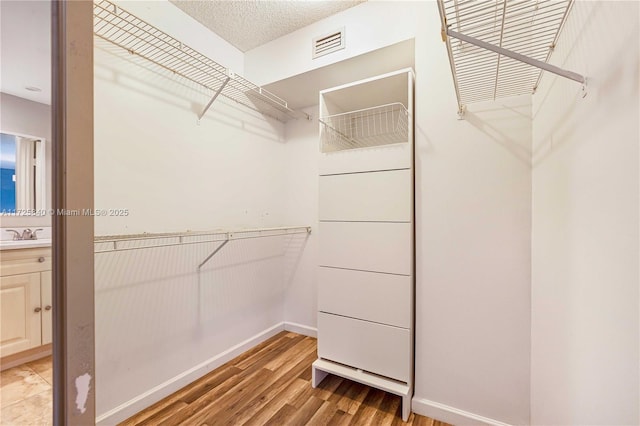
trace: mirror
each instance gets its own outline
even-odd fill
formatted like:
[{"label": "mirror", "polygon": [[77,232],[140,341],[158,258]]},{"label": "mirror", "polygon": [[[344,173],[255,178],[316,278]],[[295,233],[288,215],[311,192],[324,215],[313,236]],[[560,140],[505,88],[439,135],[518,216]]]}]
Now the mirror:
[{"label": "mirror", "polygon": [[5,133],[0,133],[0,212],[4,215],[10,214],[23,216],[28,215],[46,215],[45,204],[45,154],[45,139],[43,138]]}]

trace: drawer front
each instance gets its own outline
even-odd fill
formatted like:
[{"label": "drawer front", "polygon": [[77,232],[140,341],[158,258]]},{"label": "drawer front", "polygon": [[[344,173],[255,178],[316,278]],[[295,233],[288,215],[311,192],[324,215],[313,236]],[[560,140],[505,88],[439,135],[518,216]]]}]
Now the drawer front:
[{"label": "drawer front", "polygon": [[318,309],[323,312],[336,314],[406,328],[411,328],[412,322],[413,293],[413,280],[412,276],[386,274],[371,272],[319,267],[318,296]]},{"label": "drawer front", "polygon": [[349,366],[405,382],[409,382],[411,370],[410,365],[411,337],[410,330],[319,312],[318,317],[318,357],[344,364]]},{"label": "drawer front", "polygon": [[0,275],[4,276],[38,272],[47,271],[52,269],[51,252],[50,248],[37,248],[32,249],[12,250],[6,250],[2,251],[0,266]]},{"label": "drawer front", "polygon": [[321,153],[319,160],[319,175],[325,175],[383,170],[400,169],[413,167],[413,147],[412,138],[410,138],[411,142],[388,145],[384,145],[360,149],[344,150],[327,153]]},{"label": "drawer front", "polygon": [[319,262],[320,266],[326,266],[350,269],[411,275],[413,268],[413,228],[412,223],[321,222],[319,226],[320,252]]},{"label": "drawer front", "polygon": [[324,221],[365,221],[398,222],[411,222],[413,215],[413,175],[411,169],[324,176],[319,177],[319,220]]}]

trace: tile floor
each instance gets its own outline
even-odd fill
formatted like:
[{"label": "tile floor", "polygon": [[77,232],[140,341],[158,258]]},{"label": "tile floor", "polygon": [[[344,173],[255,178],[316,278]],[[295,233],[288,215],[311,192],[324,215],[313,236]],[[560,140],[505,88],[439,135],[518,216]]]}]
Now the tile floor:
[{"label": "tile floor", "polygon": [[0,372],[0,425],[14,426],[33,425],[43,426],[52,424],[52,361],[51,356]]}]

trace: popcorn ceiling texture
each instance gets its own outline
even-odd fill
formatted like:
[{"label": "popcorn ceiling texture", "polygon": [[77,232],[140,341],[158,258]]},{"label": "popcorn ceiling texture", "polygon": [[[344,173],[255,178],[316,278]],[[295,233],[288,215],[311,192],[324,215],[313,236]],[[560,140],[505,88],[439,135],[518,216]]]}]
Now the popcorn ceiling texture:
[{"label": "popcorn ceiling texture", "polygon": [[240,50],[245,52],[305,26],[359,4],[367,0],[299,1],[258,1],[254,0],[240,1],[217,1],[169,0],[176,6]]}]

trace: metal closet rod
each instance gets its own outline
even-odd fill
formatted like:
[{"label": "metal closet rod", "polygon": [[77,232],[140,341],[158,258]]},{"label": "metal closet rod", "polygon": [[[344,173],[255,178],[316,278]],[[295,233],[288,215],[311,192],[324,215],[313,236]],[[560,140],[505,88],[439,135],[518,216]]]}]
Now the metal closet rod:
[{"label": "metal closet rod", "polygon": [[[224,231],[220,230],[216,231],[185,232],[167,233],[145,234],[141,235],[105,236],[96,237],[94,243],[97,244],[104,244],[108,243],[113,244],[111,248],[96,250],[95,253],[104,253],[137,250],[184,245],[201,244],[215,242],[223,242],[222,246],[220,246],[214,251],[216,252],[230,240],[238,240],[279,236],[300,234],[304,233],[311,234],[311,226],[294,226],[292,227],[258,228]],[[153,244],[136,247],[120,247],[119,243],[138,241],[153,241],[170,239],[177,237],[178,241]],[[223,237],[216,239],[209,239],[193,241],[184,239],[195,237]]]},{"label": "metal closet rod", "polygon": [[570,71],[561,68],[529,57],[495,45],[474,38],[457,32],[447,28],[446,33],[449,36],[483,48],[500,54],[541,69],[578,82],[584,84],[586,83],[586,78],[580,74]]}]

